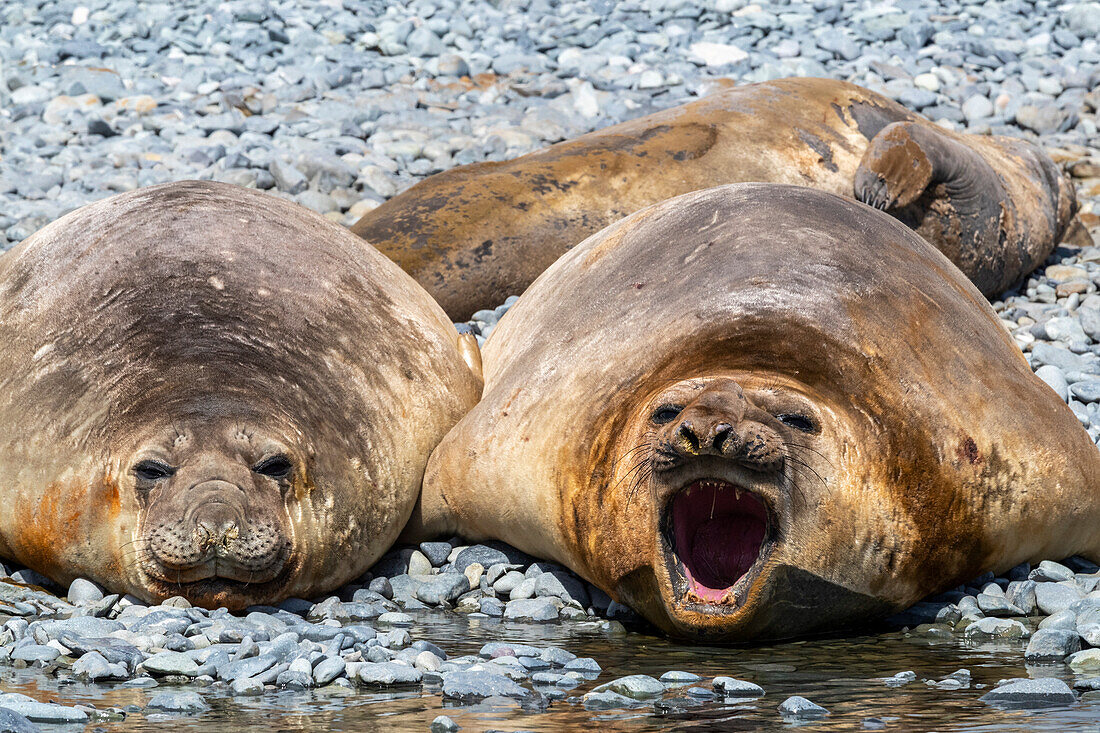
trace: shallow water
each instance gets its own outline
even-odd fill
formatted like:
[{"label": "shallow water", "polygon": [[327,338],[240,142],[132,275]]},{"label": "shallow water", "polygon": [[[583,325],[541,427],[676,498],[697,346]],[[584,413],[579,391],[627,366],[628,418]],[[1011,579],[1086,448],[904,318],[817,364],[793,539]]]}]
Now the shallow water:
[{"label": "shallow water", "polygon": [[[131,713],[124,721],[94,722],[86,727],[109,731],[266,731],[426,731],[436,715],[448,714],[466,731],[486,729],[556,731],[566,729],[736,731],[796,727],[782,720],[775,709],[788,695],[802,695],[831,710],[828,718],[796,725],[801,730],[860,730],[871,716],[885,721],[886,731],[1100,731],[1100,692],[1089,693],[1074,705],[1034,711],[997,709],[977,699],[1000,679],[1012,677],[1060,677],[1072,685],[1074,675],[1064,665],[1025,667],[1022,642],[973,644],[960,638],[938,639],[895,633],[795,642],[748,649],[688,646],[640,632],[610,635],[586,624],[526,625],[466,617],[446,612],[422,612],[410,632],[414,638],[431,640],[453,656],[475,653],[487,641],[512,641],[542,646],[557,645],[576,654],[595,658],[605,668],[598,678],[567,693],[577,697],[594,686],[628,674],[659,674],[674,669],[709,676],[725,675],[756,682],[766,689],[766,697],[746,702],[687,703],[670,691],[657,706],[652,702],[633,710],[589,711],[581,704],[558,699],[542,710],[525,709],[513,703],[469,705],[444,703],[438,689],[408,690],[395,693],[333,687],[305,692],[279,691],[259,697],[232,697],[209,688],[187,687],[201,693],[213,709],[197,715]],[[66,704],[90,703],[98,707],[136,705],[144,707],[153,694],[167,687],[138,690],[111,684],[60,684],[29,669],[0,668],[0,688]],[[924,679],[940,679],[960,668],[970,669],[974,681],[969,689],[941,690],[925,685]],[[880,679],[905,670],[917,672],[918,680],[895,690],[884,685]],[[81,730],[81,726],[43,726],[43,730]]]}]

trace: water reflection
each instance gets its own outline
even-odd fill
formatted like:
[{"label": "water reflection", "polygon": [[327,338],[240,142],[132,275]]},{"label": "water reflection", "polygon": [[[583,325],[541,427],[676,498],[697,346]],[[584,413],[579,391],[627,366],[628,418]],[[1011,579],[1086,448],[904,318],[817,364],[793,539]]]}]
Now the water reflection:
[{"label": "water reflection", "polygon": [[[1073,706],[1035,711],[1003,710],[985,705],[977,699],[1001,678],[1057,676],[1072,684],[1074,676],[1065,666],[1024,667],[1023,642],[974,644],[965,641],[896,633],[788,643],[745,649],[681,645],[659,637],[634,632],[610,636],[589,625],[532,625],[506,624],[431,612],[419,615],[412,638],[432,640],[451,655],[473,654],[487,641],[511,641],[543,646],[555,645],[597,660],[605,669],[599,678],[566,693],[573,699],[598,684],[626,674],[660,674],[673,668],[706,676],[727,675],[756,682],[768,691],[760,700],[693,701],[672,690],[661,701],[630,710],[588,711],[581,705],[558,699],[542,710],[525,709],[510,700],[491,699],[475,706],[444,703],[437,688],[384,692],[333,687],[310,691],[283,691],[252,698],[227,696],[224,692],[198,688],[213,709],[196,716],[134,712],[122,721],[96,721],[87,727],[110,731],[161,731],[169,727],[179,733],[215,731],[426,731],[436,715],[447,714],[466,730],[493,729],[547,731],[588,728],[603,731],[746,731],[794,728],[780,718],[775,709],[788,695],[800,694],[831,710],[828,718],[797,725],[799,731],[883,730],[996,731],[1096,731],[1100,717],[1100,693],[1089,693]],[[67,704],[90,703],[99,708],[132,705],[143,707],[160,688],[136,689],[116,685],[66,684],[39,676],[32,670],[1,669],[1,688]],[[950,690],[932,688],[924,680],[939,680],[963,667],[972,671],[970,688]],[[896,689],[885,686],[881,679],[907,669],[916,672],[918,680]],[[42,726],[46,730],[73,731],[73,726]]]}]

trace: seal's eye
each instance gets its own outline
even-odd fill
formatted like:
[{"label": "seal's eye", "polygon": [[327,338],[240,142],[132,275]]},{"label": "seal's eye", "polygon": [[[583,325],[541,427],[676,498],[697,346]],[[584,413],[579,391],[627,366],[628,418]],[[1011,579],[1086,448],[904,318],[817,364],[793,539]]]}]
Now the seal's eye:
[{"label": "seal's eye", "polygon": [[292,464],[288,457],[284,455],[276,455],[265,459],[253,467],[253,471],[272,478],[281,479],[288,476],[292,468]]},{"label": "seal's eye", "polygon": [[810,418],[803,415],[791,413],[777,415],[777,419],[784,424],[803,432],[811,433],[816,430],[816,425]]},{"label": "seal's eye", "polygon": [[153,460],[143,460],[134,466],[132,470],[135,476],[139,479],[145,481],[156,481],[170,477],[176,472],[176,468],[159,461]]},{"label": "seal's eye", "polygon": [[678,406],[670,405],[663,405],[654,412],[651,417],[652,422],[659,424],[667,424],[676,418],[681,412],[683,408]]}]

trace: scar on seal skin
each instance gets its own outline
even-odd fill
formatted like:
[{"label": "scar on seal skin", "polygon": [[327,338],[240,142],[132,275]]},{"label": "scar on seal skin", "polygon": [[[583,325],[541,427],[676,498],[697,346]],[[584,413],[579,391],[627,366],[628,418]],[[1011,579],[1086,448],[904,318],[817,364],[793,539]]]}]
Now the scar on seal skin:
[{"label": "scar on seal skin", "polygon": [[533,283],[488,338],[484,350],[484,398],[445,438],[430,458],[420,502],[405,533],[410,540],[459,534],[473,541],[495,538],[569,567],[673,636],[740,643],[855,627],[987,571],[1001,572],[1023,561],[1078,554],[1100,561],[1100,454],[1071,410],[1031,369],[984,297],[940,252],[895,219],[852,200],[802,187],[767,184],[735,184],[687,194],[637,212],[577,245]]},{"label": "scar on seal skin", "polygon": [[988,297],[1000,293],[1044,261],[1061,238],[1076,209],[1075,193],[1067,179],[1041,149],[1023,140],[953,133],[865,88],[829,79],[791,78],[729,88],[699,100],[616,125],[508,161],[471,164],[433,175],[364,215],[352,228],[415,277],[455,320],[466,320],[477,309],[496,306],[510,295],[518,294],[571,246],[626,215],[673,196],[726,183],[759,181],[807,186],[873,203],[902,220],[948,256]]},{"label": "scar on seal skin", "polygon": [[82,576],[153,603],[180,594],[198,606],[238,608],[324,593],[362,574],[393,542],[413,509],[429,452],[480,396],[480,363],[442,311],[409,276],[348,231],[297,205],[247,189],[207,182],[180,182],[139,190],[88,205],[46,226],[0,258],[0,500],[0,556],[17,560],[63,584]]}]

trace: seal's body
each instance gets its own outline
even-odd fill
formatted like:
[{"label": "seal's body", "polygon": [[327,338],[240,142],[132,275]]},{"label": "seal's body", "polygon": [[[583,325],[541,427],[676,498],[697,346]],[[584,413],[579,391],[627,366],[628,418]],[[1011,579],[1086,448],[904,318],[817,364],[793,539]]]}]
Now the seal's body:
[{"label": "seal's body", "polygon": [[601,130],[509,161],[468,165],[432,176],[366,214],[353,229],[415,277],[455,320],[466,320],[476,309],[496,306],[508,296],[520,293],[546,268],[572,246],[620,218],[649,205],[680,194],[727,183],[757,181],[801,185],[856,198],[885,209],[930,240],[989,296],[1003,291],[1047,258],[1073,216],[1077,200],[1066,178],[1040,148],[1020,140],[951,133],[870,90],[843,82],[797,77],[731,88],[702,99]]},{"label": "seal's body", "polygon": [[183,182],[144,189],[91,204],[49,225],[0,258],[0,494],[7,509],[0,513],[0,556],[13,558],[64,584],[80,575],[151,601],[181,594],[196,604],[236,608],[316,595],[360,575],[393,542],[413,507],[429,452],[479,396],[481,383],[464,362],[447,316],[413,280],[357,237],[298,205],[222,183]]},{"label": "seal's body", "polygon": [[1081,553],[1100,561],[1100,454],[1069,408],[1032,371],[982,295],[944,256],[898,221],[851,200],[801,187],[743,183],[691,193],[642,210],[584,241],[546,271],[502,319],[484,346],[485,397],[446,437],[429,461],[424,490],[408,536],[460,533],[470,539],[499,538],[537,556],[560,561],[675,636],[734,641],[787,637],[850,625],[899,608],[989,570],[1002,571],[1022,561]]}]

